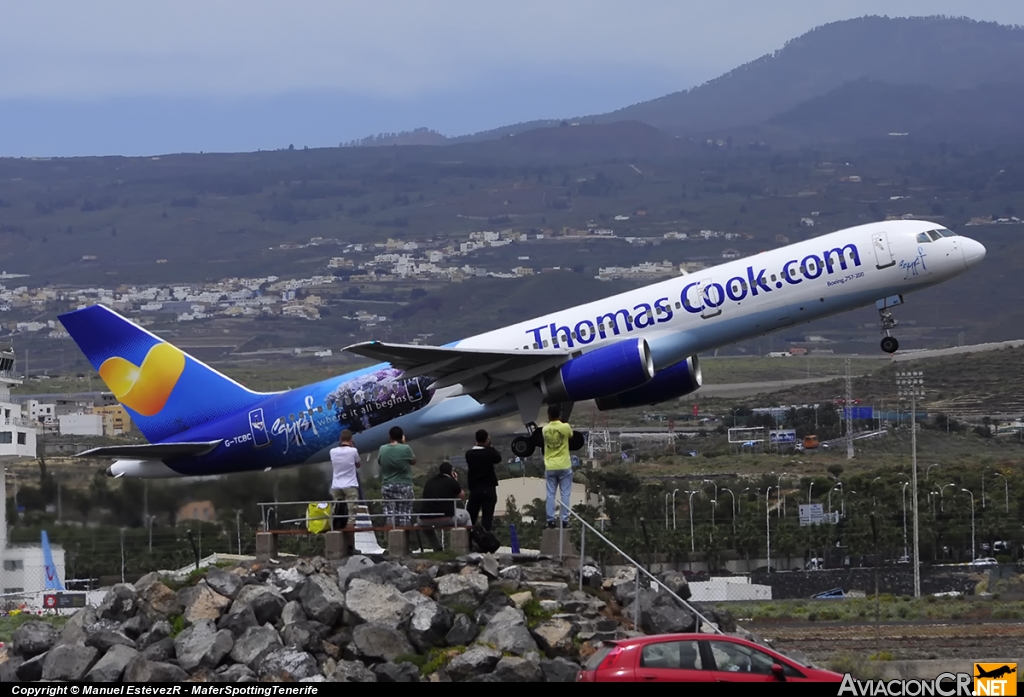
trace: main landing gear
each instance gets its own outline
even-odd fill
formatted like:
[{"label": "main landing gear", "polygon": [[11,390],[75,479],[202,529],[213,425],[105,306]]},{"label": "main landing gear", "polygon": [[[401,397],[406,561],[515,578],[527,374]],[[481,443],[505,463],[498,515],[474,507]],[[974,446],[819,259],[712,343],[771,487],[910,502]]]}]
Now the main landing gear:
[{"label": "main landing gear", "polygon": [[898,302],[894,302],[890,299],[879,301],[878,311],[882,322],[882,328],[886,336],[881,341],[880,346],[883,352],[890,354],[895,353],[899,347],[899,343],[897,339],[891,335],[891,330],[898,324],[896,320],[893,316],[889,304],[902,304],[902,298],[899,298]]},{"label": "main landing gear", "polygon": [[513,439],[510,446],[513,456],[524,459],[530,457],[539,445],[538,438],[542,433],[535,422],[531,422],[526,425],[528,436],[519,436]]}]

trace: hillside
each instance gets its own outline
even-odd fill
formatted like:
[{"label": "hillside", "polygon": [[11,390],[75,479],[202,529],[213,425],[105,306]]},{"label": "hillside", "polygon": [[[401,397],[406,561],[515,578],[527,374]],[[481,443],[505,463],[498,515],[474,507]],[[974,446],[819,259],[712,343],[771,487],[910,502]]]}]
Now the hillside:
[{"label": "hillside", "polygon": [[[938,104],[948,112],[964,109],[965,102],[949,100],[947,95],[965,89],[971,104],[985,103],[992,92],[979,88],[979,84],[1024,85],[1024,29],[961,18],[933,17],[895,18],[872,16],[826,24],[786,43],[781,49],[756,59],[702,85],[604,114],[573,117],[570,121],[596,124],[635,119],[675,135],[690,136],[758,125],[852,83],[871,81],[915,89],[892,103],[875,104],[885,94],[866,94],[876,107],[918,123],[923,116],[916,109]],[[454,142],[497,138],[556,123],[537,120],[446,141]],[[837,135],[853,119],[846,119],[825,130],[827,135]],[[922,103],[913,99],[921,90],[933,96]],[[821,104],[811,105],[810,110],[822,108]]]}]

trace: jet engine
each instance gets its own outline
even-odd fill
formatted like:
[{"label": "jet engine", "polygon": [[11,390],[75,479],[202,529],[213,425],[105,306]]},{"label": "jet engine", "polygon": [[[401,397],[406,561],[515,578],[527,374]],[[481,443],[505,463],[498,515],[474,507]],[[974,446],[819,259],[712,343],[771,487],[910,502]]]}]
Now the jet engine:
[{"label": "jet engine", "polygon": [[620,393],[595,399],[598,411],[604,411],[656,404],[694,392],[702,386],[702,374],[697,356],[692,356],[686,360],[657,372],[653,379],[639,387]]},{"label": "jet engine", "polygon": [[570,360],[561,366],[556,373],[543,379],[541,387],[547,403],[579,402],[612,395],[639,387],[652,379],[655,374],[652,355],[647,340],[640,339],[622,341],[584,354]]}]

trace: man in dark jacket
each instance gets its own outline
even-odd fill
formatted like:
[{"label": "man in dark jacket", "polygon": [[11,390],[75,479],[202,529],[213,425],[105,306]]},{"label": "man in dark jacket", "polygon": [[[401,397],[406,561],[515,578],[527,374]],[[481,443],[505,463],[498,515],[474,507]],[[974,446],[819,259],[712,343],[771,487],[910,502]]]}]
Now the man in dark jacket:
[{"label": "man in dark jacket", "polygon": [[494,467],[502,462],[502,456],[491,444],[487,430],[480,429],[476,433],[476,445],[465,453],[468,469],[468,478],[469,500],[467,504],[467,510],[471,518],[472,524],[476,525],[482,511],[481,526],[488,531],[492,531],[494,510],[497,502],[497,490],[498,482]]},{"label": "man in dark jacket", "polygon": [[[453,525],[462,527],[470,525],[470,517],[466,511],[456,507],[455,500],[462,500],[465,495],[451,464],[444,461],[439,467],[439,472],[424,484],[422,500],[418,502],[419,514],[419,525],[424,526],[449,527]],[[434,530],[427,528],[423,533],[434,550],[440,552],[442,548]]]}]

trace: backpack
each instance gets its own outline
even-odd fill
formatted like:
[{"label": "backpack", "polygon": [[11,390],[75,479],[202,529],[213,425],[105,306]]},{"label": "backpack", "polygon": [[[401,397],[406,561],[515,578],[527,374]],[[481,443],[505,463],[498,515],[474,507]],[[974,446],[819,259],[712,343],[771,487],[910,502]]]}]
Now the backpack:
[{"label": "backpack", "polygon": [[326,503],[310,503],[307,508],[306,525],[307,529],[310,533],[317,534],[328,531],[331,523],[330,504]]},{"label": "backpack", "polygon": [[470,540],[473,547],[478,551],[482,553],[488,554],[496,552],[500,547],[500,543],[497,537],[492,533],[488,531],[478,524],[470,529]]}]

